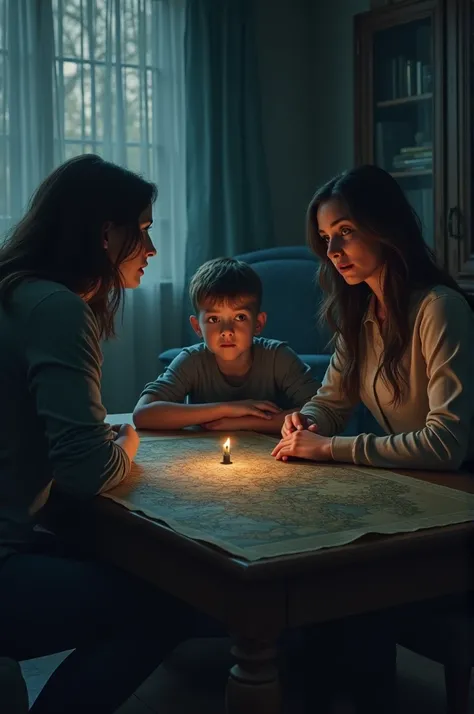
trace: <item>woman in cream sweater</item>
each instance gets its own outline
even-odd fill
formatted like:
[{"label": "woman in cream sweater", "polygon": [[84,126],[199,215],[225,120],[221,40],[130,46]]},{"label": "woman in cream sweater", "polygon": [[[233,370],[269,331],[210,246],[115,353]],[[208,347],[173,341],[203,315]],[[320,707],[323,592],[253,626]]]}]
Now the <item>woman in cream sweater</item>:
[{"label": "woman in cream sweater", "polygon": [[[326,297],[321,307],[321,317],[333,327],[335,350],[321,387],[309,403],[300,411],[287,416],[282,431],[282,439],[273,452],[275,458],[284,460],[292,456],[318,461],[332,460],[368,466],[391,468],[455,470],[474,456],[474,381],[471,377],[474,348],[474,313],[468,297],[450,276],[437,265],[430,250],[424,241],[419,221],[396,181],[386,172],[374,166],[362,166],[334,178],[317,192],[308,209],[308,242],[321,261],[319,280]],[[364,402],[387,435],[360,434],[353,437],[339,436],[353,408],[360,401]]]},{"label": "woman in cream sweater", "polygon": [[[334,330],[334,353],[319,391],[300,411],[286,416],[281,440],[272,453],[280,461],[295,457],[316,461],[334,461],[387,468],[455,470],[474,458],[474,382],[472,375],[474,352],[474,318],[471,300],[435,260],[423,237],[420,222],[397,182],[388,173],[374,166],[361,166],[332,179],[317,192],[309,206],[307,228],[309,245],[320,259],[319,282],[326,296],[319,314]],[[473,620],[469,598],[437,600],[400,613],[405,625],[409,620],[412,631],[444,631],[453,653],[466,648],[466,626]],[[358,651],[364,641],[370,668],[388,673],[395,660],[395,647],[389,648],[396,625],[392,618],[381,618],[373,629],[358,627],[359,635],[349,637],[345,625],[342,633],[354,647],[352,663],[360,659]],[[457,655],[452,663],[446,656],[449,714],[467,714],[471,661]],[[355,436],[338,436],[357,402],[363,401],[385,432],[384,437],[364,432]],[[374,712],[396,701],[381,690],[380,705],[372,701]],[[454,611],[459,622],[457,629],[450,626]],[[370,708],[363,704],[361,711],[367,712]]]}]

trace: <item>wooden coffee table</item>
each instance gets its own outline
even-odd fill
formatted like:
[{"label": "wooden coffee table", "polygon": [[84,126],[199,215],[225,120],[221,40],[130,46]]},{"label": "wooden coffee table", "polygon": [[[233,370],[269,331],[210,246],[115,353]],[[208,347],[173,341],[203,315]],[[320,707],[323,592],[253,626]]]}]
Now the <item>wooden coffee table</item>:
[{"label": "wooden coffee table", "polygon": [[[371,536],[345,546],[284,556],[250,563],[183,536],[158,523],[125,509],[108,499],[98,497],[85,517],[74,523],[74,536],[90,544],[98,557],[112,563],[170,593],[221,622],[236,639],[231,651],[236,663],[231,669],[227,687],[226,704],[228,714],[277,714],[281,712],[280,693],[276,663],[276,642],[283,630],[405,604],[445,595],[465,592],[474,588],[471,552],[474,533],[474,523],[469,523],[388,536]],[[467,475],[403,471],[406,475],[474,494],[474,479]],[[110,423],[130,422],[130,415],[109,415]]]}]

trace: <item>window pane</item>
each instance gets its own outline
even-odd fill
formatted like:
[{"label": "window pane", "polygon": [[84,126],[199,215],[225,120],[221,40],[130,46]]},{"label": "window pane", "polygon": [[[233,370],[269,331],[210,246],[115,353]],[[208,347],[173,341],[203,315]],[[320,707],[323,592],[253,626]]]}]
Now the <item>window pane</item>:
[{"label": "window pane", "polygon": [[139,18],[141,19],[139,4],[136,0],[122,0],[123,4],[123,10],[122,14],[123,22],[121,28],[121,38],[124,48],[123,57],[125,63],[138,64],[139,42],[139,33],[141,33],[141,28],[139,22]]},{"label": "window pane", "polygon": [[65,138],[82,137],[82,111],[83,107],[81,93],[81,87],[80,68],[77,63],[69,62],[63,62],[62,68],[64,79],[64,126]]},{"label": "window pane", "polygon": [[93,74],[94,81],[93,86],[91,83],[91,100],[92,104],[91,125],[91,139],[102,141],[104,137],[104,108],[106,73],[104,65],[95,65],[93,68],[94,76]]},{"label": "window pane", "polygon": [[[153,110],[156,103],[156,81],[159,76],[158,68],[146,65],[151,59],[153,19],[156,15],[152,0],[75,0],[52,0],[56,18],[57,76],[57,93],[59,125],[56,137],[64,137],[67,143],[66,158],[86,150],[104,153],[114,161],[125,161],[133,170],[157,176],[158,170],[158,153],[153,144],[159,134],[159,128],[153,120]],[[156,62],[157,55],[154,51],[153,56]]]},{"label": "window pane", "polygon": [[86,33],[84,32],[86,19],[84,3],[80,0],[62,0],[61,4],[62,16],[59,20],[60,26],[58,29],[61,34],[63,48],[62,55],[66,57],[76,58],[80,58],[88,55],[88,38]]},{"label": "window pane", "polygon": [[146,75],[146,95],[148,126],[148,135],[151,141],[155,138],[158,138],[153,136],[153,101],[156,96],[153,92],[157,92],[157,81],[159,72],[156,68],[147,70]]},{"label": "window pane", "polygon": [[94,149],[92,145],[88,143],[76,142],[67,142],[65,145],[65,161],[76,156],[89,153],[94,153],[101,154],[100,145]]},{"label": "window pane", "polygon": [[96,0],[93,4],[83,0],[53,0],[53,10],[59,56],[64,57],[104,60],[105,56],[106,32],[106,0]]},{"label": "window pane", "polygon": [[145,117],[146,108],[145,103],[146,97],[143,96],[142,86],[143,78],[140,77],[140,73],[138,69],[125,69],[124,74],[126,125],[127,141],[140,141],[141,138],[146,136],[146,130]]}]

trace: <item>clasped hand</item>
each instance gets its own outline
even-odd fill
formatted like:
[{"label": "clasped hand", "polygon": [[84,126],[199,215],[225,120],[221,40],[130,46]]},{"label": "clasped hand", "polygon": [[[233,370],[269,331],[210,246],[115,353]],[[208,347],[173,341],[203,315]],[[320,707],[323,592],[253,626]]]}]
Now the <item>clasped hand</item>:
[{"label": "clasped hand", "polygon": [[287,461],[289,457],[293,457],[317,461],[327,461],[331,459],[331,439],[327,437],[322,436],[317,433],[317,425],[312,422],[309,418],[299,412],[294,412],[285,416],[285,420],[282,430],[282,438],[271,453],[278,460]]}]

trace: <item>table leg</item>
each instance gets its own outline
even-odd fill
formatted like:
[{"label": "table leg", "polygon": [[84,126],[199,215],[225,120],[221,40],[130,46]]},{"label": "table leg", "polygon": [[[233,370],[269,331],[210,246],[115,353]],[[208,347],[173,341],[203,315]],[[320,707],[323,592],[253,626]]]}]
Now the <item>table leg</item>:
[{"label": "table leg", "polygon": [[246,639],[239,639],[231,649],[232,654],[236,660],[236,664],[231,668],[226,691],[226,714],[282,714],[281,694],[276,661],[277,653],[275,643],[262,642]]}]

